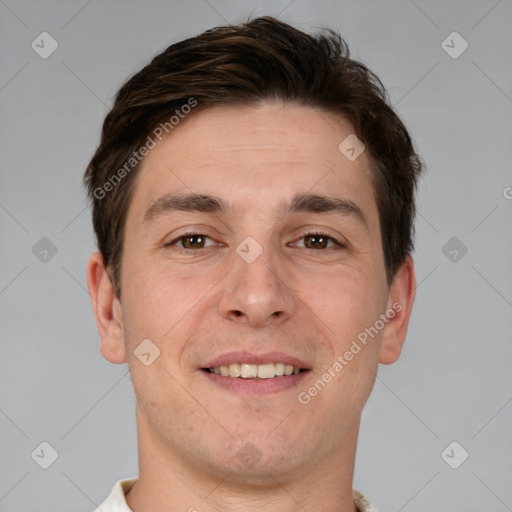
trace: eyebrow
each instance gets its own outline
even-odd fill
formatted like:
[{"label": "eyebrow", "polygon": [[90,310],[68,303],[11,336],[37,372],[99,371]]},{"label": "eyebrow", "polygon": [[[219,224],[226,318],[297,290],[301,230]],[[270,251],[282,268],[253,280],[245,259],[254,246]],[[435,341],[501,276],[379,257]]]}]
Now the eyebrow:
[{"label": "eyebrow", "polygon": [[[157,199],[146,211],[143,222],[147,223],[158,217],[177,211],[214,213],[219,214],[232,214],[233,210],[227,202],[216,196],[191,193],[178,193],[176,194],[166,194]],[[292,213],[332,213],[347,217],[352,217],[369,228],[369,223],[361,208],[349,200],[331,196],[306,193],[298,194],[294,196],[290,202],[283,200],[279,205],[277,213],[283,216]]]}]

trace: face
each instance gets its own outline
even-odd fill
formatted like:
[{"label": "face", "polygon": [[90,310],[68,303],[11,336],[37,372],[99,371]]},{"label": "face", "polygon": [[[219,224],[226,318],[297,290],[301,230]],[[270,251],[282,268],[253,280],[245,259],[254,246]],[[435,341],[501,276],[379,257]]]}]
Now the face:
[{"label": "face", "polygon": [[[378,363],[397,357],[405,334],[396,327],[400,315],[395,306],[396,318],[381,320],[403,290],[411,291],[411,270],[404,286],[387,287],[378,216],[366,152],[351,162],[337,147],[353,131],[346,121],[311,108],[288,104],[265,103],[256,107],[217,107],[193,114],[148,154],[142,165],[127,215],[121,275],[122,303],[117,305],[122,326],[123,358],[128,362],[142,420],[170,456],[220,475],[229,470],[246,475],[285,474],[313,466],[342,450],[344,440],[357,429],[361,411],[372,388]],[[150,362],[157,347],[161,355],[146,366],[136,356],[138,345],[149,338]],[[102,340],[103,348],[120,341]],[[251,378],[236,377],[238,371]]]}]

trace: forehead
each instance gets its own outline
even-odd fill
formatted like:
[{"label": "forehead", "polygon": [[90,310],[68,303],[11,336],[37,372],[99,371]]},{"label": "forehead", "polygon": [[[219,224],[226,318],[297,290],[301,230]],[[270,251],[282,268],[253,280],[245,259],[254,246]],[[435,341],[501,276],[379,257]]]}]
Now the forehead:
[{"label": "forehead", "polygon": [[279,103],[264,103],[258,106],[235,107],[231,106],[209,108],[195,113],[184,120],[145,157],[138,172],[132,205],[139,218],[162,194],[174,192],[212,195],[225,198],[236,214],[240,215],[258,209],[267,209],[270,203],[277,205],[299,193],[316,193],[346,199],[369,211],[370,222],[375,209],[368,157],[364,152],[352,162],[340,151],[339,146],[353,131],[350,123],[338,116],[309,107]]}]

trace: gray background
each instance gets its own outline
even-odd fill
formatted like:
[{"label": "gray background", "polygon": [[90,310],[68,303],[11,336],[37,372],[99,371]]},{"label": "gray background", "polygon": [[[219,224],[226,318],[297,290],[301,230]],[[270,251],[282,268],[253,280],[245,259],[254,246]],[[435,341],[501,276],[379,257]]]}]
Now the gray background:
[{"label": "gray background", "polygon": [[[416,307],[402,358],[394,365],[381,367],[372,397],[364,411],[354,481],[380,511],[512,511],[512,385],[511,358],[512,277],[511,265],[512,157],[512,0],[450,1],[257,1],[193,0],[185,2],[97,0],[49,1],[0,0],[0,105],[1,157],[0,219],[2,234],[0,257],[1,356],[0,361],[0,511],[90,511],[108,495],[116,479],[137,475],[136,433],[133,392],[126,365],[112,365],[102,358],[86,284],[86,261],[94,246],[90,216],[81,185],[81,175],[99,140],[100,125],[121,82],[169,44],[219,24],[244,22],[248,15],[271,14],[308,31],[327,24],[343,33],[355,57],[369,65],[383,80],[398,111],[410,130],[429,168],[420,189],[416,261],[418,284]],[[48,59],[41,58],[30,46],[46,30],[60,45]],[[450,56],[441,43],[456,30],[470,45],[457,59]],[[46,470],[37,465],[52,456],[49,448],[37,448],[45,440],[59,453],[56,461]],[[43,236],[51,240],[58,252],[45,254]],[[462,49],[461,39],[446,41],[452,52]],[[453,440],[459,443],[446,459],[440,455]],[[470,457],[457,469],[450,468],[461,461],[462,448]],[[458,239],[443,250],[452,236]]]}]

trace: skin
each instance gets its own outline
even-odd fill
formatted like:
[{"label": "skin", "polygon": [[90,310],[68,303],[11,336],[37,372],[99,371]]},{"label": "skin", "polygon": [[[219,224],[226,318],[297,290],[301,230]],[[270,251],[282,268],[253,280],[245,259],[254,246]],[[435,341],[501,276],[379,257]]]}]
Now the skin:
[{"label": "skin", "polygon": [[[136,395],[140,477],[126,499],[132,511],[282,511],[313,510],[356,512],[351,492],[360,415],[373,386],[378,363],[391,364],[399,357],[405,338],[414,297],[415,281],[413,263],[409,256],[391,285],[387,286],[378,215],[366,152],[351,163],[337,147],[353,131],[347,121],[311,107],[266,102],[254,107],[215,107],[191,115],[144,158],[128,212],[121,272],[122,302],[117,301],[99,253],[92,254],[88,264],[88,283],[101,341],[101,354],[113,364],[128,363]],[[257,353],[278,350],[307,362],[311,370],[297,387],[265,396],[242,396],[212,383],[199,368],[220,355],[240,348]],[[401,309],[307,406],[298,402],[297,395],[312,386],[365,328],[372,326],[393,303],[400,303]],[[233,207],[232,214],[173,211],[144,223],[144,213],[160,195],[177,192],[217,195]],[[274,210],[282,201],[304,192],[334,196],[354,202],[364,213],[366,225],[354,216],[325,213],[293,213],[281,216]],[[236,246],[249,235],[264,249],[261,255],[250,265],[236,253]],[[142,365],[133,352],[146,337],[160,349],[160,356],[149,366]],[[346,247],[313,248],[307,235],[313,228],[344,243]],[[204,246],[180,253],[186,238],[164,247],[188,230],[208,236]],[[243,465],[236,453],[250,441],[262,456],[255,465]]]}]

